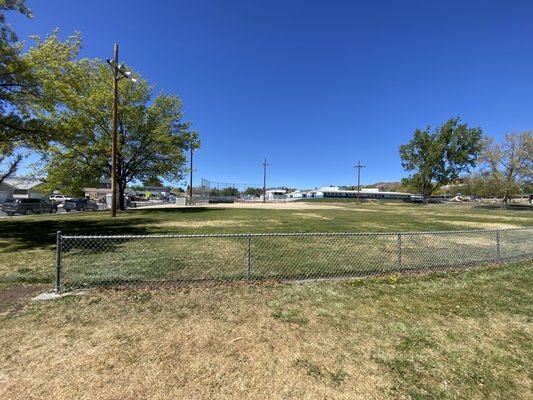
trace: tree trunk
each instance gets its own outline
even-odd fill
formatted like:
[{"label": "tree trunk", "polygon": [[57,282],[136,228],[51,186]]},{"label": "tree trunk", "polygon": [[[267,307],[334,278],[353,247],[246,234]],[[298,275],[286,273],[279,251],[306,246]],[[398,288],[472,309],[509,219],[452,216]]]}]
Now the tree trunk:
[{"label": "tree trunk", "polygon": [[126,207],[125,200],[125,194],[126,184],[121,182],[119,183],[118,184],[118,209],[122,211],[125,211]]},{"label": "tree trunk", "polygon": [[427,197],[428,197],[426,193],[423,193],[422,197],[423,201],[423,203],[422,201],[423,205],[427,205],[428,204],[428,200]]},{"label": "tree trunk", "polygon": [[501,207],[502,209],[506,209],[508,204],[509,195],[509,191],[510,190],[506,189],[502,201]]}]

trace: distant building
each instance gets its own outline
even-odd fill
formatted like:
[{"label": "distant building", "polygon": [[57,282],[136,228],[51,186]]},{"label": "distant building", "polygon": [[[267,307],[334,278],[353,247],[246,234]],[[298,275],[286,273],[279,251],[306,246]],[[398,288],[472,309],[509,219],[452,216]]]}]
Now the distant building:
[{"label": "distant building", "polygon": [[[129,199],[145,199],[149,198],[162,199],[168,199],[172,193],[170,188],[159,186],[147,186],[135,189],[131,188],[126,188],[125,193],[125,197]],[[98,185],[98,187],[89,187],[83,189],[85,197],[95,200],[98,200],[104,202],[108,197],[111,198],[111,185],[109,180],[101,180]]]},{"label": "distant building", "polygon": [[145,186],[135,191],[138,193],[149,193],[151,197],[160,198],[167,198],[169,197],[171,193],[171,189],[169,187],[157,186]]},{"label": "distant building", "polygon": [[305,189],[307,190],[299,190],[299,189],[287,194],[287,197],[294,199],[315,198],[322,198],[323,196],[322,192],[319,191],[315,189],[316,190]]},{"label": "distant building", "polygon": [[[390,199],[409,200],[411,195],[408,193],[396,192],[384,191],[379,188],[362,188],[359,192],[359,198],[364,199]],[[343,190],[338,187],[334,186],[320,188],[319,190],[322,194],[324,198],[357,198],[357,190]]]},{"label": "distant building", "polygon": [[285,199],[287,196],[287,191],[283,189],[273,189],[271,190],[267,190],[266,193],[266,199],[267,201]]},{"label": "distant building", "polygon": [[37,178],[23,177],[6,178],[0,185],[0,202],[4,201],[8,198],[41,198],[45,197],[39,189],[38,187],[42,184],[42,181]]}]

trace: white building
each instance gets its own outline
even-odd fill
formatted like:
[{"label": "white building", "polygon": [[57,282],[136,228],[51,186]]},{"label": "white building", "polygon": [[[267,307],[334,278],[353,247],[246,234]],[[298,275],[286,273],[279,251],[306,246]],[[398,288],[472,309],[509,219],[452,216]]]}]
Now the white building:
[{"label": "white building", "polygon": [[294,199],[315,198],[319,198],[323,197],[323,193],[319,190],[313,189],[315,190],[296,190],[293,192],[287,194],[287,197]]},{"label": "white building", "polygon": [[272,201],[284,199],[287,197],[287,191],[282,189],[274,189],[270,190],[266,190],[266,200],[268,201]]},{"label": "white building", "polygon": [[17,177],[5,179],[0,185],[0,202],[4,201],[8,198],[44,198],[43,194],[38,190],[38,186],[43,182],[36,178]]},{"label": "white building", "polygon": [[[359,198],[364,199],[393,199],[408,200],[412,196],[408,193],[383,191],[378,188],[361,188],[360,192],[359,190]],[[358,190],[348,190],[340,189],[338,186],[322,187],[320,190],[325,198],[356,198],[358,195]]]}]

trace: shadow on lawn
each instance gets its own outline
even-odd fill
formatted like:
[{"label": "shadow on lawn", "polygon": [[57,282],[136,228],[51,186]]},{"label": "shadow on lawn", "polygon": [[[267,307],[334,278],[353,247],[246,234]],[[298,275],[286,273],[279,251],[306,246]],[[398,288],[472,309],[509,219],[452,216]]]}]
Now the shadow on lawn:
[{"label": "shadow on lawn", "polygon": [[146,234],[155,233],[154,229],[145,225],[152,223],[157,224],[158,220],[157,216],[162,216],[161,221],[174,215],[206,212],[214,210],[206,208],[196,207],[198,208],[139,210],[130,210],[115,219],[111,218],[107,213],[90,214],[91,218],[83,218],[77,219],[58,216],[45,217],[37,216],[31,219],[14,217],[0,221],[0,241],[7,241],[7,245],[1,247],[0,252],[6,252],[42,248],[49,248],[55,246],[57,230],[66,235]]}]

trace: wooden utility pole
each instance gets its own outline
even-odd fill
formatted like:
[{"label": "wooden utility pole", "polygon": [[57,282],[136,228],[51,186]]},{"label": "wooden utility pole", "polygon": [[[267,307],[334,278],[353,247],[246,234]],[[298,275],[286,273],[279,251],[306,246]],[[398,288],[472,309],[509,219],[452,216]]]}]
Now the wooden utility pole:
[{"label": "wooden utility pole", "polygon": [[114,46],[114,57],[113,61],[115,66],[113,69],[113,98],[112,121],[112,143],[111,166],[111,189],[112,193],[111,206],[111,216],[116,218],[117,202],[116,168],[117,148],[117,136],[118,114],[118,82],[119,78],[118,63],[118,57],[119,51],[117,42]]},{"label": "wooden utility pole", "polygon": [[360,202],[360,174],[361,168],[365,168],[366,166],[361,164],[361,163],[359,160],[358,163],[353,167],[357,169],[357,204],[361,203]]},{"label": "wooden utility pole", "polygon": [[193,147],[191,144],[190,149],[190,171],[189,190],[189,204],[192,205],[193,203]]},{"label": "wooden utility pole", "polygon": [[263,164],[262,164],[264,168],[264,172],[263,189],[263,201],[265,204],[266,200],[266,173],[267,167],[269,164],[268,165],[266,157]]}]

